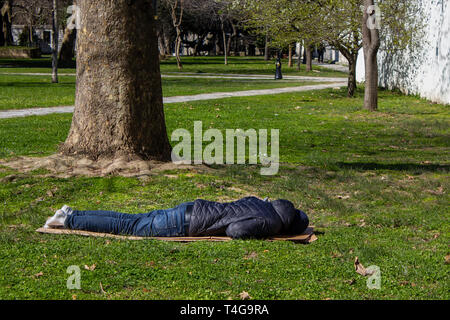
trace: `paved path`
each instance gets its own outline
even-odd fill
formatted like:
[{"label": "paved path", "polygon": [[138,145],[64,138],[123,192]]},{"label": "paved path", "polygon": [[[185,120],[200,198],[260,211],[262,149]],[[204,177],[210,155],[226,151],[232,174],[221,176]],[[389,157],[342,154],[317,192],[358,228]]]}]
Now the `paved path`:
[{"label": "paved path", "polygon": [[323,63],[313,62],[314,65],[316,65],[329,69],[336,71],[339,71],[347,73],[349,72],[349,70],[348,66],[339,64],[331,64]]},{"label": "paved path", "polygon": [[[314,85],[270,89],[227,92],[222,92],[202,94],[182,96],[167,97],[163,98],[164,104],[177,103],[193,101],[219,99],[233,97],[241,97],[263,95],[269,95],[285,93],[298,92],[324,89],[345,87],[348,84],[340,79],[340,81],[331,83]],[[0,111],[0,119],[31,116],[36,115],[44,115],[56,113],[71,113],[75,110],[73,106],[61,106],[57,107],[37,108]]]}]

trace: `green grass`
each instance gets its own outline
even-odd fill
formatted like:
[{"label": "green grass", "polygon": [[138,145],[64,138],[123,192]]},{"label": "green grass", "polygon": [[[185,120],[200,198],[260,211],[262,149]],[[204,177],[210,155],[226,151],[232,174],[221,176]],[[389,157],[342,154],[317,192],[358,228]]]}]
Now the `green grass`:
[{"label": "green grass", "polygon": [[[228,57],[229,64],[225,66],[223,57],[217,56],[211,56],[209,57],[182,57],[183,69],[181,72],[206,73],[254,74],[266,74],[275,75],[275,60],[266,61],[261,57]],[[49,56],[43,56],[42,58],[36,59],[0,59],[0,73],[47,73],[51,72],[51,60]],[[346,77],[345,73],[328,69],[318,66],[313,66],[314,71],[306,72],[304,64],[298,72],[295,67],[287,68],[287,60],[283,58],[283,74],[309,76],[319,76]],[[174,56],[162,61],[160,69],[162,73],[173,72],[179,73]],[[75,61],[68,66],[59,67],[59,73],[75,73]]]},{"label": "green grass", "polygon": [[[359,89],[354,99],[345,98],[345,90],[324,90],[315,92],[258,97],[238,98],[167,105],[165,110],[169,134],[179,127],[193,131],[193,121],[202,120],[205,128],[280,128],[280,152],[282,164],[278,176],[261,176],[257,166],[243,165],[219,166],[205,174],[178,170],[152,176],[148,180],[116,177],[94,178],[81,177],[68,179],[41,177],[45,172],[20,174],[9,168],[0,169],[0,178],[16,174],[15,180],[0,183],[0,299],[97,299],[239,299],[239,292],[246,291],[255,299],[449,299],[449,266],[445,264],[449,240],[449,107],[388,91],[380,91],[380,111],[375,113],[361,111],[363,93]],[[171,206],[197,198],[226,201],[252,194],[260,197],[287,198],[305,211],[319,232],[318,240],[309,245],[251,240],[222,243],[171,243],[151,240],[131,241],[36,234],[34,230],[43,225],[47,217],[65,203],[79,209],[109,209],[135,213]],[[70,114],[0,120],[0,159],[23,155],[43,156],[55,152],[59,142],[64,141],[70,126]],[[381,290],[368,290],[365,278],[355,273],[353,263],[356,255],[365,266],[374,265],[381,267]],[[81,290],[66,290],[67,269],[71,264],[81,267]],[[94,265],[95,271],[85,270],[84,265]]]},{"label": "green grass", "polygon": [[75,97],[75,77],[60,77],[58,85],[51,83],[51,77],[39,76],[15,76],[11,75],[3,76],[0,75],[0,110],[17,109],[22,109],[38,107],[63,106],[73,105]]},{"label": "green grass", "polygon": [[[0,110],[33,108],[36,107],[45,107],[75,105],[75,86],[76,82],[75,77],[67,76],[60,76],[58,84],[52,84],[50,76],[0,75]],[[201,78],[170,77],[162,79],[163,93],[165,97],[217,92],[229,92],[247,90],[265,89],[319,84],[319,82],[284,80],[252,80]]]}]

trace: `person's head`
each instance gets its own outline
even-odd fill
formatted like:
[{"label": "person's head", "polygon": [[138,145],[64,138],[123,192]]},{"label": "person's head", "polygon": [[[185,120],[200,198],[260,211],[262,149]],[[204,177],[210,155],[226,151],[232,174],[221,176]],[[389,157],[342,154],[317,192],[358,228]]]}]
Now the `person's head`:
[{"label": "person's head", "polygon": [[296,209],[294,205],[290,201],[282,199],[278,199],[271,202],[273,207],[280,217],[283,223],[283,234],[290,234],[294,235],[303,233],[309,225],[309,219],[307,215],[303,211]]}]

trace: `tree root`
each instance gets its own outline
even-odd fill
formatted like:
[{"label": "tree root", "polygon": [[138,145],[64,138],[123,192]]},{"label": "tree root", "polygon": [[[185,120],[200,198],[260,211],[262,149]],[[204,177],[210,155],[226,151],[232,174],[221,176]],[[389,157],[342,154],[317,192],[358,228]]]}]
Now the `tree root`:
[{"label": "tree root", "polygon": [[162,162],[151,160],[145,160],[133,158],[122,157],[114,159],[99,159],[95,161],[82,156],[69,156],[61,154],[55,154],[45,157],[21,157],[5,160],[0,159],[0,165],[17,170],[22,173],[26,173],[37,170],[44,169],[50,173],[41,176],[51,176],[63,178],[68,178],[77,176],[98,177],[110,176],[137,177],[154,175],[167,170],[184,170],[207,171],[212,170],[204,165],[195,165],[177,164],[170,162]]}]

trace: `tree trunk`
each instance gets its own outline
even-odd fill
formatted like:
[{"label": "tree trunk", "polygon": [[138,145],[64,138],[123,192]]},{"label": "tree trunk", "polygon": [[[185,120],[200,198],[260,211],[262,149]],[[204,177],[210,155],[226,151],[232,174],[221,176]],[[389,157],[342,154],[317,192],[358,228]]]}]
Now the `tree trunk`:
[{"label": "tree trunk", "polygon": [[[74,17],[75,20],[68,24],[64,31],[64,35],[59,54],[59,63],[63,65],[70,65],[74,56],[74,48],[76,37],[77,29],[76,31],[76,17]],[[76,6],[76,1],[74,0],[72,5]],[[76,16],[76,12],[72,13]]]},{"label": "tree trunk", "polygon": [[224,53],[224,64],[227,65],[228,65],[228,58],[227,43],[225,30],[224,25],[223,19],[221,17],[221,26],[223,39]]},{"label": "tree trunk", "polygon": [[177,34],[176,39],[176,46],[175,50],[176,56],[177,66],[180,71],[181,71],[183,67],[182,64],[180,56],[180,51],[182,39],[181,41],[181,31],[179,27],[177,27],[176,30]]},{"label": "tree trunk", "polygon": [[2,27],[2,31],[0,37],[0,45],[8,46],[13,44],[12,31],[12,4],[10,0],[9,1],[5,1],[3,5],[0,9],[1,9],[0,20],[0,26]]},{"label": "tree trunk", "polygon": [[219,54],[221,50],[220,51],[220,46],[219,41],[220,43],[220,37],[218,33],[217,35],[216,33],[215,38],[214,54],[215,56],[219,55]]},{"label": "tree trunk", "polygon": [[[229,38],[227,44],[227,52],[229,53],[231,50],[231,45],[232,41],[237,35],[237,29],[235,25],[231,22],[230,24],[231,24],[233,32]],[[235,46],[235,51],[236,49],[236,44]]]},{"label": "tree trunk", "polygon": [[64,34],[64,35],[59,54],[59,60],[61,64],[67,65],[71,63],[73,58],[74,58],[74,47],[76,36],[77,31],[76,28],[70,29],[71,28],[66,28]]},{"label": "tree trunk", "polygon": [[0,25],[2,28],[2,32],[0,32],[0,46],[5,46],[7,45],[5,39],[5,30],[6,24],[4,20],[3,14],[4,13],[0,12]]},{"label": "tree trunk", "polygon": [[365,72],[365,85],[364,104],[364,108],[371,111],[376,111],[378,108],[378,72],[377,57],[377,53],[372,50],[364,50]]},{"label": "tree trunk", "polygon": [[162,30],[158,30],[160,31],[157,33],[158,42],[159,56],[161,57],[165,57],[166,55],[164,41],[164,35]]},{"label": "tree trunk", "polygon": [[53,0],[52,24],[53,41],[52,56],[52,83],[58,83],[58,55],[59,35],[59,30],[57,16],[58,13],[57,0]]},{"label": "tree trunk", "polygon": [[379,30],[378,30],[374,19],[375,17],[375,10],[370,9],[374,4],[374,0],[364,0],[364,11],[362,24],[363,46],[365,66],[365,85],[364,108],[371,111],[376,111],[378,108],[378,72],[377,55],[380,44]]},{"label": "tree trunk", "polygon": [[137,157],[144,159],[170,160],[171,149],[167,134],[162,99],[161,79],[154,19],[150,0],[135,0],[131,2],[127,0],[97,0],[94,5],[89,1],[78,2],[81,12],[81,28],[77,34],[77,81],[75,107],[71,128],[67,139],[60,149],[64,154],[72,155],[79,154],[95,159],[100,158],[115,158],[123,156],[131,158]]},{"label": "tree trunk", "polygon": [[[184,9],[184,0],[176,0],[172,3],[170,3],[171,9],[172,24],[176,31],[176,41],[175,52],[178,70],[182,70],[182,65],[180,55],[180,49],[182,40],[181,39],[181,25],[183,17]],[[179,6],[179,10],[180,12],[178,17],[177,15],[178,6]]]},{"label": "tree trunk", "polygon": [[288,49],[288,66],[290,69],[293,65],[292,60],[292,46],[293,45],[289,44]]},{"label": "tree trunk", "polygon": [[348,59],[349,65],[348,84],[348,89],[347,96],[349,97],[353,97],[357,86],[356,79],[356,69],[357,59],[357,55],[355,56],[352,57],[354,58]]},{"label": "tree trunk", "polygon": [[297,64],[297,71],[300,71],[301,67],[301,61],[302,51],[302,47],[300,44],[299,50]]},{"label": "tree trunk", "polygon": [[269,37],[267,33],[266,32],[265,39],[265,44],[264,55],[264,59],[265,61],[269,61]]},{"label": "tree trunk", "polygon": [[306,71],[308,72],[312,71],[312,47],[308,45],[308,46],[305,47],[306,53]]},{"label": "tree trunk", "polygon": [[[31,21],[29,24],[29,47],[33,47],[33,25]],[[32,19],[31,17],[30,19]]]}]

